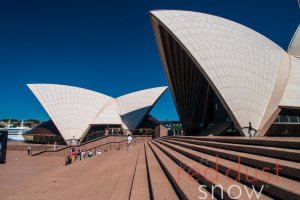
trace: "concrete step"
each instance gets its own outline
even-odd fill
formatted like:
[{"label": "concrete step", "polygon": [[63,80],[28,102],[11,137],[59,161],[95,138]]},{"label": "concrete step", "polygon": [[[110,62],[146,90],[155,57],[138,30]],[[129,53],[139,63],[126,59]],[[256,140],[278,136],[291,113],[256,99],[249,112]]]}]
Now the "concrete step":
[{"label": "concrete step", "polygon": [[[200,163],[193,160],[165,146],[160,143],[153,141],[153,143],[159,147],[163,152],[171,158],[177,163],[181,166],[180,172],[178,174],[180,178],[185,178],[181,176],[181,171],[186,171],[189,175],[190,179],[196,179],[193,181],[200,181],[202,186],[204,185],[210,189],[212,194],[214,198],[216,197],[220,199],[254,199],[258,199],[254,196],[251,198],[247,195],[247,191],[252,191],[252,188],[246,185],[241,184],[241,183],[230,178],[216,171],[216,169],[210,167],[205,165],[204,163]],[[259,197],[259,199],[272,199],[262,194]],[[238,187],[242,190],[235,189],[231,189],[232,184],[236,186],[234,187]],[[223,190],[217,186],[222,185]],[[259,188],[258,191],[259,193]]]},{"label": "concrete step", "polygon": [[[99,159],[97,164],[100,169],[101,163],[107,165],[108,169],[105,171],[101,171],[96,168],[93,177],[89,177],[87,181],[92,180],[97,180],[92,182],[92,184],[86,192],[89,193],[84,195],[82,199],[103,199],[107,200],[113,197],[115,192],[119,190],[118,185],[123,175],[123,168],[130,167],[132,166],[130,161],[134,162],[140,150],[136,148],[134,152],[116,151],[114,152],[119,155],[113,155],[107,163],[100,160]],[[120,199],[127,200],[129,196],[120,197]],[[79,190],[80,192],[80,187]]]},{"label": "concrete step", "polygon": [[[253,168],[245,165],[209,155],[193,150],[177,145],[171,144],[165,141],[159,140],[155,140],[158,142],[186,156],[201,163],[204,159],[208,167],[213,167],[218,168],[218,171],[234,178],[239,178],[242,182],[246,184],[253,185],[258,188],[262,188],[263,186],[263,191],[275,197],[283,199],[287,197],[290,199],[300,199],[300,192],[299,190],[300,186],[300,182],[289,179],[282,177]],[[239,169],[239,173],[235,171]],[[234,167],[236,170],[233,170]]]},{"label": "concrete step", "polygon": [[[148,143],[152,150],[155,156],[156,157],[165,173],[173,186],[175,188],[176,192],[180,199],[186,200],[191,199],[198,199],[198,198],[200,194],[199,189],[200,184],[198,182],[189,180],[188,178],[189,176],[187,172],[183,171],[181,173],[182,177],[185,177],[181,179],[178,178],[178,171],[182,168],[178,165],[155,145],[151,142]],[[209,193],[207,199],[212,199],[212,197]]]},{"label": "concrete step", "polygon": [[145,200],[149,200],[150,198],[149,188],[148,181],[147,169],[146,164],[146,154],[144,144],[141,144],[139,155],[135,171],[134,178],[130,195],[130,199],[133,200],[138,200],[142,199]]},{"label": "concrete step", "polygon": [[139,156],[140,150],[142,144],[138,145],[136,145],[131,149],[125,151],[129,152],[130,157],[129,157],[127,161],[127,165],[121,168],[122,174],[120,178],[119,176],[119,180],[112,195],[110,199],[113,200],[126,200],[124,199],[128,200],[130,197],[130,193],[131,191],[134,178],[135,171],[137,164]]},{"label": "concrete step", "polygon": [[[122,150],[124,151],[113,151],[105,153],[99,156],[94,157],[84,160],[86,161],[75,163],[74,165],[70,165],[70,171],[69,177],[74,176],[75,171],[83,173],[78,177],[74,177],[72,183],[66,183],[70,186],[67,190],[65,186],[63,191],[61,195],[74,194],[75,199],[102,199],[106,200],[114,198],[116,193],[122,193],[118,199],[124,199],[128,200],[131,187],[132,183],[133,174],[136,163],[137,157],[138,159],[139,148],[135,148],[130,151]],[[73,166],[77,165],[81,165],[82,169],[73,170]],[[66,195],[63,199],[68,199]]]},{"label": "concrete step", "polygon": [[[261,146],[267,146],[283,148],[294,149],[300,149],[300,138],[290,137],[259,137],[255,138],[239,137],[230,137],[214,136],[210,137],[192,136],[174,136],[173,138],[189,139],[205,141],[211,141],[227,143],[242,144],[252,145]],[[170,137],[163,137],[166,138],[172,138]]]},{"label": "concrete step", "polygon": [[[69,199],[70,193],[76,199],[102,199],[106,200],[110,199],[112,195],[115,191],[118,183],[122,175],[122,171],[120,165],[124,167],[127,165],[127,159],[129,159],[129,155],[127,155],[122,152],[114,152],[111,157],[107,157],[104,154],[100,156],[88,159],[83,162],[74,164],[82,165],[81,169],[72,169],[73,166],[70,166],[72,173],[79,177],[74,177],[73,183],[68,183],[69,188],[62,190],[59,193],[53,192],[62,199]],[[105,165],[100,165],[98,162],[105,163]],[[72,174],[68,174],[71,178]],[[78,174],[80,172],[83,174]],[[52,197],[55,199],[55,196]]]},{"label": "concrete step", "polygon": [[227,159],[232,161],[237,162],[240,157],[240,163],[250,166],[260,168],[258,169],[269,168],[271,172],[276,173],[275,168],[276,170],[277,164],[280,169],[281,167],[280,174],[285,176],[296,180],[300,180],[300,163],[289,161],[276,159],[268,157],[239,152],[212,147],[204,146],[190,143],[186,142],[183,140],[177,141],[179,140],[172,140],[164,138],[162,138],[163,141],[167,141],[170,143],[175,144],[207,154],[212,155],[217,155],[221,158]]},{"label": "concrete step", "polygon": [[[31,199],[29,200],[38,199],[57,199],[58,197],[61,199],[69,199],[70,195],[75,199],[93,199],[92,197],[96,195],[99,191],[103,191],[102,189],[109,180],[112,174],[121,171],[119,165],[114,164],[117,162],[121,165],[127,162],[126,154],[115,151],[116,152],[109,152],[100,156],[98,156],[76,163],[72,165],[64,166],[63,161],[60,167],[54,169],[41,176],[34,176],[29,180],[25,181],[21,180],[22,186],[17,189],[12,187],[13,193],[8,199]],[[38,157],[30,157],[30,159],[43,161],[40,158],[45,158],[42,163],[40,162],[36,164],[43,166],[53,158],[51,157],[42,156]],[[106,199],[104,195],[111,195],[114,191],[109,192],[105,191],[102,199]],[[0,196],[3,197],[2,191]],[[107,163],[107,165],[103,165],[103,163]],[[93,187],[94,191],[90,191]],[[86,196],[90,197],[92,198],[86,198]]]},{"label": "concrete step", "polygon": [[145,144],[147,162],[149,175],[150,183],[153,199],[159,199],[164,200],[162,199],[177,200],[179,199],[176,194],[171,184],[166,176],[163,171],[148,144]]},{"label": "concrete step", "polygon": [[300,162],[300,150],[290,149],[279,148],[275,147],[259,146],[252,145],[238,144],[231,144],[219,142],[205,141],[187,139],[175,138],[168,138],[170,139],[189,143],[194,144],[212,147],[216,147],[217,148],[230,150],[240,152],[249,153],[257,155],[268,156],[266,157],[276,158],[284,160],[288,160],[298,162]]}]

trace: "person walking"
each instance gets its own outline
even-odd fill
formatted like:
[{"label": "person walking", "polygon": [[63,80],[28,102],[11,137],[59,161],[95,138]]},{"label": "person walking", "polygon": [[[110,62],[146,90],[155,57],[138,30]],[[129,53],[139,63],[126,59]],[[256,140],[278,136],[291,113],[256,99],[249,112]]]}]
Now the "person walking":
[{"label": "person walking", "polygon": [[31,155],[31,147],[27,147],[27,151],[28,155]]},{"label": "person walking", "polygon": [[128,134],[128,139],[127,137],[128,143],[127,150],[132,148],[131,147],[132,138],[131,134]]}]

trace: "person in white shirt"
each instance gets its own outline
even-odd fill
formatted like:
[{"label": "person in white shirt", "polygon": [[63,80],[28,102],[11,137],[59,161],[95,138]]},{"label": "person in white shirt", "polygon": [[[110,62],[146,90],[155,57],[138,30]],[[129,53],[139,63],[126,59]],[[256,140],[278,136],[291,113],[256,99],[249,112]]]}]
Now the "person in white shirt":
[{"label": "person in white shirt", "polygon": [[82,161],[85,157],[85,152],[82,148],[81,150],[81,159]]},{"label": "person in white shirt", "polygon": [[132,136],[129,134],[128,135],[128,139],[127,137],[128,143],[127,150],[130,149],[131,149]]}]

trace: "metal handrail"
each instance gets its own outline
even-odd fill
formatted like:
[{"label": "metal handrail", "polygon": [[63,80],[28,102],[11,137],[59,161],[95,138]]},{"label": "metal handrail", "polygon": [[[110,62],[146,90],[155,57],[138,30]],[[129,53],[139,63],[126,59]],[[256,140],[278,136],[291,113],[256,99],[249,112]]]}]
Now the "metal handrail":
[{"label": "metal handrail", "polygon": [[[71,141],[75,139],[69,139],[65,141],[60,143],[56,144],[57,145],[55,149],[53,148],[54,146],[54,144],[45,144],[35,147],[31,149],[31,155],[33,156],[41,153],[46,152],[50,149],[48,149],[48,146],[51,146],[51,152],[52,151],[59,151],[68,148],[73,146],[66,145],[63,145],[68,143],[68,141]],[[86,142],[76,145],[74,145],[73,147],[76,146],[80,146],[96,141],[104,138],[108,136],[101,136],[103,137],[99,137],[95,139],[91,140],[87,140]],[[81,141],[87,136],[84,136],[77,140],[77,141]],[[92,134],[94,135],[98,134],[99,135],[98,131],[96,134]],[[37,152],[33,153],[34,151],[38,151]],[[61,146],[61,148],[58,147]],[[103,130],[102,132],[104,132]],[[90,137],[89,135],[88,137]]]},{"label": "metal handrail", "polygon": [[[119,144],[119,148],[116,149],[119,150],[120,150],[120,146],[121,148],[120,144],[125,142],[129,142],[128,141],[126,138],[125,140],[117,142],[114,141],[108,142],[104,144],[99,145],[86,150],[87,151],[91,150],[96,149],[101,146],[108,145],[109,143],[110,147],[110,151],[111,149],[111,144]],[[138,138],[140,140],[141,138],[139,137],[142,137],[142,141],[143,141],[143,137],[145,137],[144,135],[140,136],[138,136],[133,138],[132,144],[136,143]],[[150,137],[146,136],[148,138]]]},{"label": "metal handrail", "polygon": [[[93,150],[94,150],[94,152],[93,156],[97,155],[97,153],[99,149],[99,147],[105,146],[109,145],[109,149],[111,152],[112,148],[111,149],[112,145],[113,144],[119,144],[117,150],[120,151],[122,146],[125,146],[121,144],[125,142],[126,142],[127,144],[128,140],[124,140],[119,142],[111,141],[113,142],[108,142],[104,144],[99,145],[92,148],[90,148],[84,151],[87,152]],[[132,145],[136,144],[137,142],[141,140],[142,142],[144,141],[144,137],[146,137],[148,142],[148,140],[151,138],[147,135],[140,135],[142,136],[137,136],[133,138]],[[65,158],[66,160],[72,156],[74,155],[67,155]],[[103,151],[106,152],[108,148],[107,147],[106,150]]]},{"label": "metal handrail", "polygon": [[[63,150],[67,148],[74,147],[78,147],[95,141],[100,140],[108,136],[120,136],[118,135],[111,135],[111,134],[104,136],[105,132],[105,130],[103,130],[87,136],[86,135],[78,139],[76,139],[77,141],[77,145],[64,145],[69,143],[71,144],[74,139],[69,139],[60,143],[56,144],[57,145],[54,149],[54,144],[45,144],[35,147],[31,149],[31,154],[32,156],[36,155],[49,151],[59,151]],[[129,131],[129,133],[135,132],[136,131],[141,132],[146,131],[146,133],[137,136],[148,136],[156,131],[153,129],[127,129],[122,131],[125,133]],[[84,141],[85,138],[90,138],[94,136],[94,135],[98,135],[98,137],[94,139],[85,141],[85,142],[78,144],[78,141]],[[127,136],[125,135],[120,135],[123,136]]]},{"label": "metal handrail", "polygon": [[149,135],[155,132],[155,130],[150,128],[141,128],[139,129],[125,129],[123,130],[126,136],[127,134],[128,133],[129,133],[133,135]]}]

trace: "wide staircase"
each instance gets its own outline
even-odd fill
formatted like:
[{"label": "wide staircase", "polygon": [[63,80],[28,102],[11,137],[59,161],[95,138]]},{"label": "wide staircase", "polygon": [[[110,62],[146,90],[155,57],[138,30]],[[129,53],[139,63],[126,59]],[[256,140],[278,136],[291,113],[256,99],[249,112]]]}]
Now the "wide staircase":
[{"label": "wide staircase", "polygon": [[30,185],[19,190],[10,197],[13,199],[61,199],[134,199],[138,200],[145,199],[274,199],[300,199],[300,140],[293,138],[263,138],[259,139],[236,137],[164,137],[138,143],[129,150],[113,151],[64,167],[55,170],[45,176],[36,178]]},{"label": "wide staircase", "polygon": [[[148,144],[152,150],[168,178],[175,189],[180,198],[189,199],[195,199],[200,196],[203,197],[207,194],[217,198],[234,199],[231,197],[240,197],[237,199],[249,199],[248,195],[254,187],[258,192],[262,189],[262,194],[259,199],[300,199],[300,140],[288,138],[275,138],[249,139],[237,137],[167,137],[154,140]],[[199,191],[199,186],[206,185],[207,191],[203,193]],[[216,185],[222,185],[222,188],[217,189]],[[207,199],[212,199],[208,195]]]}]

